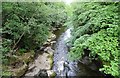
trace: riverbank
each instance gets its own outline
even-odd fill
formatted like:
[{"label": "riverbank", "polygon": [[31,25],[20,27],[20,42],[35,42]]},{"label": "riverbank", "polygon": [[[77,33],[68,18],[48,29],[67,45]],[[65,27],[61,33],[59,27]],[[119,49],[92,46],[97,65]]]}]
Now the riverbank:
[{"label": "riverbank", "polygon": [[30,63],[28,67],[28,69],[24,76],[53,76],[56,74],[51,70],[53,66],[53,59],[54,49],[53,51],[52,46],[56,41],[53,40],[56,38],[56,35],[52,33],[50,33],[48,40],[44,43],[42,47],[37,51],[37,55],[35,60],[33,61],[35,62]]},{"label": "riverbank", "polygon": [[[41,76],[50,76],[48,77],[63,76],[67,77],[72,76],[101,76],[99,77],[104,78],[102,74],[99,72],[96,64],[92,62],[90,62],[89,57],[87,57],[83,58],[80,62],[78,61],[72,61],[68,60],[67,55],[69,51],[67,50],[69,49],[67,44],[66,43],[67,40],[69,40],[71,31],[69,28],[67,30],[65,27],[57,29],[53,32],[50,32],[49,38],[47,40],[40,49],[36,50],[36,52],[30,52],[30,54],[24,55],[24,59],[22,55],[21,57],[23,58],[21,59],[22,61],[26,60],[23,64],[19,64],[21,63],[21,61],[17,61],[18,64],[17,65],[16,64],[17,68],[15,67],[11,69],[12,73],[12,76],[15,76],[24,78],[30,76],[40,77]],[[27,56],[28,55],[30,56]]]},{"label": "riverbank", "polygon": [[40,74],[42,72],[46,71],[47,74],[45,75],[52,76],[50,75],[55,75],[53,71],[51,70],[53,66],[53,59],[54,49],[53,51],[52,46],[56,43],[55,38],[56,40],[56,34],[55,36],[54,31],[56,31],[60,29],[61,28],[53,28],[55,29],[51,29],[53,30],[49,32],[49,36],[47,40],[43,45],[43,46],[38,49],[35,51],[31,50],[28,52],[23,53],[17,52],[16,51],[16,55],[13,55],[15,56],[10,58],[10,62],[9,66],[7,65],[8,66],[3,66],[3,69],[6,70],[5,73],[3,71],[3,75],[8,76],[15,76],[19,77],[23,76],[21,77],[26,76],[36,76]]}]

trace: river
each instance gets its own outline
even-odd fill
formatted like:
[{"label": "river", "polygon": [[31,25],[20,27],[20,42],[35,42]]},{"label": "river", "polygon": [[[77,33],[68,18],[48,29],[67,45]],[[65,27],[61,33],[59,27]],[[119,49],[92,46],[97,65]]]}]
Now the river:
[{"label": "river", "polygon": [[[53,41],[56,41],[56,43],[48,48],[52,47],[53,50],[54,48],[53,57],[53,65],[51,70],[56,73],[56,74],[55,78],[62,77],[66,78],[71,77],[77,77],[81,78],[80,77],[84,78],[82,77],[89,78],[91,76],[93,78],[93,75],[96,78],[96,77],[101,78],[107,78],[100,72],[99,71],[99,66],[100,64],[96,62],[89,63],[89,60],[86,60],[90,57],[86,57],[81,60],[83,61],[72,61],[68,60],[67,55],[69,51],[67,50],[69,49],[67,43],[66,43],[69,38],[71,38],[71,29],[73,28],[67,28],[67,29],[64,27],[60,28],[54,31],[55,36],[56,34],[56,39]],[[36,58],[34,62],[30,65],[28,69],[30,69],[26,72],[25,76],[43,76],[41,75],[47,76],[47,73],[46,72],[48,68],[45,67],[48,66],[49,63],[45,63],[44,59],[45,60],[46,60],[45,57],[48,57],[43,55],[45,54],[45,55],[47,54],[48,55],[48,53],[45,52],[41,55],[40,53],[39,57]],[[85,64],[90,63],[87,65]],[[52,51],[51,48],[50,51]],[[24,77],[22,78],[27,78],[25,77]],[[46,62],[48,62],[47,60]],[[45,68],[47,69],[44,69]]]},{"label": "river", "polygon": [[62,76],[67,77],[74,76],[78,77],[76,76],[99,76],[100,78],[104,78],[103,75],[104,74],[102,74],[96,69],[95,68],[97,67],[96,64],[92,63],[92,65],[90,67],[83,64],[83,63],[76,61],[68,61],[67,55],[68,53],[68,47],[66,43],[67,39],[68,41],[71,36],[71,28],[66,29],[62,28],[61,29],[54,32],[57,36],[56,40],[57,42],[54,46],[55,51],[54,56],[54,64],[53,69],[57,75],[55,76],[57,77]]}]

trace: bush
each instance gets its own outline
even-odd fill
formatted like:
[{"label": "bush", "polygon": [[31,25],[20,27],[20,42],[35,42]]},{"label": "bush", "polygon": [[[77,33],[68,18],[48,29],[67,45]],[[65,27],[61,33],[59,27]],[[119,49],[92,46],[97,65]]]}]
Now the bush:
[{"label": "bush", "polygon": [[[73,6],[75,10],[73,12],[73,20],[74,29],[72,33],[73,36],[72,37],[70,42],[72,45],[70,53],[69,52],[70,59],[74,60],[78,60],[82,58],[83,55],[85,55],[85,50],[86,50],[90,51],[89,56],[91,59],[92,61],[93,59],[95,60],[96,58],[101,60],[103,64],[103,68],[100,68],[100,71],[102,71],[107,74],[110,74],[114,76],[118,76],[119,74],[118,70],[119,66],[118,63],[118,59],[120,56],[118,53],[119,51],[119,35],[118,33],[120,32],[119,29],[118,21],[119,23],[118,12],[118,7],[119,3],[115,2],[107,3],[96,3],[90,2],[92,3],[74,3]],[[96,57],[97,56],[99,57]]]},{"label": "bush", "polygon": [[43,2],[39,3],[33,2],[3,2],[2,5],[2,39],[3,40],[2,44],[2,48],[3,56],[6,56],[8,53],[15,54],[16,51],[19,52],[19,50],[24,52],[28,50],[34,50],[38,47],[42,46],[43,43],[47,40],[49,33],[50,31],[51,33],[51,27],[61,26],[61,24],[65,22],[66,17],[66,13],[64,9],[64,4],[62,3],[57,3]]}]

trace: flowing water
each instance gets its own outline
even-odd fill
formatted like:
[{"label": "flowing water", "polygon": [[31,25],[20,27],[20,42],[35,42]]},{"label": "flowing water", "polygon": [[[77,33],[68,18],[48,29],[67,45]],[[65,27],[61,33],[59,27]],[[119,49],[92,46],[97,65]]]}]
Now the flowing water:
[{"label": "flowing water", "polygon": [[[55,50],[54,55],[54,56],[53,60],[54,58],[53,70],[56,74],[56,78],[61,76],[65,78],[72,77],[74,76],[79,77],[79,78],[84,76],[86,78],[90,78],[86,76],[96,76],[100,78],[106,78],[96,69],[97,67],[98,66],[94,63],[92,63],[87,66],[81,62],[79,61],[68,61],[67,57],[68,51],[68,47],[66,43],[67,39],[68,41],[71,36],[71,28],[69,28],[65,30],[65,27],[63,27],[58,30],[54,31],[54,34],[58,37],[56,37],[55,41],[57,41],[55,45],[51,47]],[[29,73],[32,73],[32,74],[36,73],[37,69],[39,72],[39,68],[42,66],[40,66],[41,62],[40,64],[38,63],[40,60],[38,57],[35,61],[35,63],[33,63],[33,66],[31,66],[29,67],[32,68],[32,71],[31,69],[28,71],[28,73],[25,73],[29,75]],[[42,74],[46,73],[44,71],[40,71],[40,73],[38,72],[37,72],[41,77],[41,73],[44,73]],[[83,62],[86,63],[87,63],[87,59],[86,61],[87,58],[83,59]],[[33,67],[34,65],[35,64],[35,67]],[[35,71],[33,71],[34,68]],[[33,74],[32,76],[34,76]]]},{"label": "flowing water", "polygon": [[65,69],[65,64],[67,64],[67,56],[68,50],[67,46],[65,42],[69,37],[70,39],[70,29],[68,29],[64,32],[66,33],[61,34],[61,36],[59,37],[55,46],[56,48],[55,47],[54,60],[54,65],[53,69],[56,73],[58,76],[66,76],[67,72],[66,67]]},{"label": "flowing water", "polygon": [[[69,30],[68,28],[65,32],[64,29],[59,30],[55,31],[56,36],[57,34],[57,38],[56,40],[57,42],[54,47],[55,51],[54,56],[54,64],[53,69],[57,75],[56,77],[61,76],[67,77],[70,76],[102,76],[99,78],[104,78],[100,72],[92,70],[83,64],[79,62],[68,61],[67,56],[68,52],[68,48],[66,44],[66,40],[68,40],[70,38],[71,34],[71,28],[69,28]],[[94,63],[92,66],[92,68],[96,67]]]},{"label": "flowing water", "polygon": [[[54,49],[55,50],[54,53],[54,58],[53,56],[54,62],[52,70],[56,73],[56,77],[54,78],[65,77],[63,78],[67,78],[71,77],[70,78],[74,76],[76,78],[76,77],[79,78],[97,78],[95,77],[100,78],[112,78],[108,76],[109,77],[105,77],[105,75],[101,73],[100,73],[98,69],[99,69],[100,64],[96,62],[88,63],[91,61],[87,60],[90,58],[88,57],[81,58],[83,59],[80,61],[69,61],[67,57],[69,47],[67,46],[66,41],[69,40],[70,36],[71,38],[71,30],[72,28],[65,29],[65,27],[63,27],[59,29],[54,31],[54,34],[57,36],[55,40],[56,42],[57,43],[51,46],[53,50]],[[47,74],[46,70],[41,70],[40,72],[41,66],[40,67],[41,63],[40,62],[41,58],[37,58],[34,62],[29,68],[25,74],[22,78],[26,78],[26,76],[36,76],[32,78],[36,78],[37,75],[40,78],[42,77],[40,76],[47,76]]]}]

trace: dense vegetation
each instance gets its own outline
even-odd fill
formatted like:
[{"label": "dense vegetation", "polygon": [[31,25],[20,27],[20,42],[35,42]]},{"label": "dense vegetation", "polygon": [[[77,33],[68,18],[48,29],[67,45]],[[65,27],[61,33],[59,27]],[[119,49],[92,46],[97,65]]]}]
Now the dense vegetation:
[{"label": "dense vegetation", "polygon": [[38,47],[42,46],[42,45],[47,39],[50,31],[51,32],[54,27],[57,27],[62,26],[62,25],[65,21],[67,17],[66,18],[66,13],[64,9],[64,5],[63,3],[59,3],[41,2],[3,2],[2,5],[2,29],[1,27],[2,33],[2,47],[1,49],[3,54],[2,61],[3,59],[3,64],[9,64],[10,61],[9,60],[10,57],[14,57],[12,56],[17,54],[15,53],[23,53],[31,51],[29,50],[34,50]]},{"label": "dense vegetation", "polygon": [[119,39],[120,37],[118,32],[120,32],[119,29],[119,24],[118,26],[119,21],[118,14],[119,12],[118,7],[120,4],[118,3],[106,2],[98,3],[94,3],[90,2],[92,3],[74,3],[73,6],[73,13],[72,20],[71,20],[73,24],[74,28],[72,32],[72,37],[70,41],[71,46],[72,46],[70,50],[71,50],[69,54],[70,59],[75,60],[83,59],[81,58],[87,53],[85,52],[89,53],[88,56],[89,56],[91,60],[101,60],[103,65],[103,67],[99,69],[101,71],[107,74],[111,74],[113,76],[118,76],[119,74],[118,69],[119,71],[118,59],[120,56],[118,53],[120,51],[119,44]]},{"label": "dense vegetation", "polygon": [[64,3],[60,3],[40,2],[21,2],[23,3],[17,2],[11,2],[13,3],[8,2],[4,2],[3,4],[2,2],[2,28],[0,28],[0,32],[2,30],[1,35],[2,33],[2,48],[0,48],[0,52],[1,50],[3,55],[2,58],[4,66],[5,65],[9,65],[10,59],[11,57],[15,57],[17,53],[23,54],[30,51],[35,51],[36,49],[37,48],[42,46],[45,41],[47,41],[49,35],[53,30],[53,29],[61,26],[64,25],[72,26],[73,28],[72,32],[72,36],[69,41],[69,45],[71,46],[70,51],[68,55],[69,56],[71,60],[79,60],[81,59],[87,54],[91,61],[95,60],[99,60],[101,61],[103,66],[99,70],[102,72],[106,74],[110,74],[117,77],[120,75],[118,71],[119,69],[119,60],[118,60],[120,56],[119,51],[120,53],[120,33],[119,18],[120,12],[118,6],[119,8],[120,3],[116,2],[108,2],[96,3],[92,2],[86,3],[74,3],[70,6],[64,6]]}]

